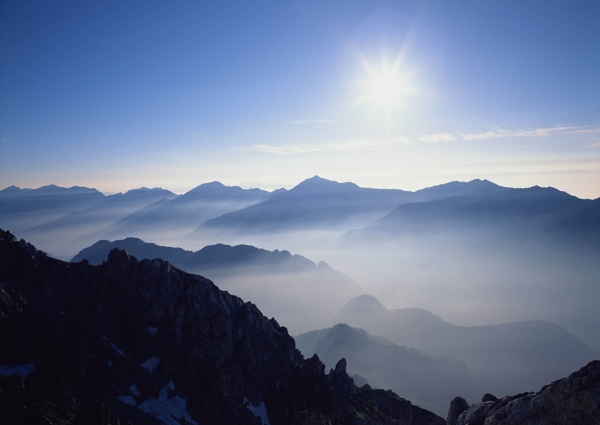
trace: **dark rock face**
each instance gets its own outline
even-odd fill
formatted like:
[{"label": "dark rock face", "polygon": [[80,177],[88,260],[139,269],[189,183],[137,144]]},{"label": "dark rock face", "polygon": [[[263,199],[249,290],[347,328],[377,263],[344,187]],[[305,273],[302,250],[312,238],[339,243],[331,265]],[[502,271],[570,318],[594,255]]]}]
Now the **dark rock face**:
[{"label": "dark rock face", "polygon": [[329,419],[319,411],[303,411],[298,414],[294,419],[290,425],[332,425]]},{"label": "dark rock face", "polygon": [[456,421],[460,414],[467,410],[469,406],[465,399],[461,397],[455,397],[451,402],[447,417],[447,425],[455,425]]},{"label": "dark rock face", "polygon": [[[456,420],[456,425],[571,425],[575,424],[596,425],[600,424],[600,361],[593,361],[568,377],[554,382],[544,387],[538,393],[525,393],[493,400],[476,403],[462,413]],[[448,424],[452,423],[449,416]]]},{"label": "dark rock face", "polygon": [[487,393],[485,394],[484,394],[482,398],[482,402],[496,401],[498,399],[494,395]]},{"label": "dark rock face", "polygon": [[317,355],[305,360],[296,348],[293,338],[273,319],[268,319],[252,304],[219,289],[207,279],[186,273],[161,260],[137,260],[124,251],[113,250],[103,265],[94,267],[86,262],[68,263],[50,258],[23,240],[19,241],[8,232],[0,231],[0,413],[7,424],[124,424],[218,424],[265,425],[306,424],[364,424],[443,425],[443,420],[388,391],[357,388],[347,373],[344,359],[327,375]]}]

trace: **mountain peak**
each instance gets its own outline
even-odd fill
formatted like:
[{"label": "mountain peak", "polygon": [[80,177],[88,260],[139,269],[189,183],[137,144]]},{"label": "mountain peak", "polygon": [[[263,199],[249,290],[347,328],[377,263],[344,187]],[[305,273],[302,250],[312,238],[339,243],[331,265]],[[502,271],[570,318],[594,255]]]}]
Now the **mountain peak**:
[{"label": "mountain peak", "polygon": [[298,186],[304,184],[324,183],[337,183],[337,182],[323,178],[317,175],[316,175],[312,177],[304,180],[300,183],[299,182]]},{"label": "mountain peak", "polygon": [[259,189],[244,189],[238,186],[228,186],[216,181],[204,183],[194,188],[182,195],[184,198],[198,196],[207,196],[205,195],[214,196],[245,196],[249,195],[259,197],[266,196],[270,193]]},{"label": "mountain peak", "polygon": [[324,191],[346,189],[356,189],[359,187],[355,184],[350,182],[341,183],[336,181],[326,179],[316,175],[303,181],[289,191],[304,191],[304,190],[313,192],[314,191]]},{"label": "mountain peak", "polygon": [[374,313],[379,311],[383,311],[387,310],[385,306],[375,297],[371,295],[363,294],[351,300],[341,309],[339,313],[342,314],[346,313],[353,314],[359,314],[361,315]]},{"label": "mountain peak", "polygon": [[211,190],[216,190],[221,189],[227,187],[221,183],[217,181],[214,181],[212,182],[203,183],[195,187],[187,192],[186,194],[193,193],[200,191],[204,191],[208,189]]}]

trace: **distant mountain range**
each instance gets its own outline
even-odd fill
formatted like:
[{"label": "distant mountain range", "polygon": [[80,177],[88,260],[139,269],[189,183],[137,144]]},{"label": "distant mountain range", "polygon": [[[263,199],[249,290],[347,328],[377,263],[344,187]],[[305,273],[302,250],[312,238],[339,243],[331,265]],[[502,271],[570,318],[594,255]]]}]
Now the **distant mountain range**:
[{"label": "distant mountain range", "polygon": [[131,236],[180,239],[208,219],[260,202],[281,191],[271,193],[258,189],[245,189],[225,186],[217,181],[201,185],[180,196],[163,189],[135,189],[122,194],[106,196],[96,190],[82,187],[62,188],[54,185],[46,186],[36,189],[22,189],[12,186],[0,191],[0,226],[18,232],[53,254],[64,255],[75,252],[101,239],[109,237],[114,238]]},{"label": "distant mountain range", "polygon": [[164,244],[175,245],[186,239],[193,245],[238,240],[262,235],[320,231],[332,232],[336,235],[355,229],[350,235],[367,239],[396,238],[403,233],[451,226],[455,229],[471,233],[480,228],[524,232],[542,231],[560,236],[555,239],[569,239],[576,235],[600,247],[600,209],[597,201],[583,200],[551,188],[534,187],[526,189],[504,188],[486,180],[473,180],[469,182],[452,182],[412,192],[395,189],[377,189],[363,188],[351,183],[339,183],[316,176],[303,181],[290,190],[281,189],[273,192],[225,186],[218,182],[205,183],[180,196],[163,189],[139,189],[107,197],[94,189],[80,187],[62,188],[52,185],[36,189],[20,189],[12,186],[0,191],[0,225],[18,232],[53,254],[63,255],[76,252],[100,239],[118,239],[129,237],[151,239]]},{"label": "distant mountain range", "polygon": [[413,203],[401,205],[375,223],[379,226],[396,226],[400,229],[424,226],[431,228],[448,225],[473,228],[478,226],[491,227],[502,229],[513,228],[522,231],[528,231],[544,229],[551,225],[574,218],[595,201],[581,199],[555,189],[535,186],[525,189],[497,188],[493,190],[483,190],[426,202]]},{"label": "distant mountain range", "polygon": [[452,324],[426,310],[411,308],[388,310],[374,296],[362,295],[348,302],[334,317],[334,322],[343,323],[362,328],[371,333],[385,337],[397,344],[411,347],[429,355],[463,361],[471,371],[496,383],[511,392],[518,392],[538,390],[544,383],[558,378],[573,368],[599,357],[598,353],[569,332],[557,325],[540,321],[524,321],[494,325],[465,327]]},{"label": "distant mountain range", "polygon": [[232,187],[224,185],[218,182],[213,182],[201,185],[172,200],[145,213],[136,215],[134,219],[126,218],[121,222],[116,224],[106,236],[113,238],[127,236],[154,237],[158,234],[174,234],[180,237],[185,236],[206,221],[212,218],[259,203],[268,199],[275,194],[259,189],[243,189],[236,186]]},{"label": "distant mountain range", "polygon": [[348,373],[358,382],[364,377],[371,387],[392,389],[396,393],[401,394],[412,402],[430,410],[444,418],[448,410],[448,400],[458,394],[470,400],[478,400],[486,391],[503,396],[507,390],[488,379],[483,378],[470,371],[464,363],[459,361],[433,357],[411,348],[400,346],[384,338],[372,335],[359,328],[353,328],[345,324],[339,324],[329,328],[308,332],[295,337],[298,348],[304,356],[309,357],[316,353],[327,368],[333,368],[339,358],[345,358],[348,363]]},{"label": "distant mountain range", "polygon": [[471,243],[484,242],[491,248],[500,247],[506,252],[516,249],[534,251],[538,247],[570,252],[576,251],[578,255],[586,255],[589,250],[600,256],[600,199],[594,200],[581,199],[555,189],[535,186],[525,189],[499,188],[482,190],[425,202],[413,202],[403,204],[365,228],[347,232],[343,237],[344,243],[375,244],[415,237],[442,237],[455,246],[465,246]]},{"label": "distant mountain range", "polygon": [[[476,323],[485,316],[485,323],[541,319],[560,324],[598,350],[600,346],[600,315],[597,305],[600,294],[600,199],[584,200],[552,188],[513,189],[499,186],[486,180],[447,183],[413,192],[362,188],[352,183],[340,183],[315,176],[288,190],[266,191],[225,186],[218,182],[206,183],[180,196],[161,189],[144,189],[106,197],[95,189],[48,186],[33,190],[10,187],[0,191],[0,226],[14,231],[53,255],[67,258],[100,240],[122,240],[129,237],[143,238],[164,246],[181,246],[193,252],[204,246],[220,244],[258,246],[272,250],[285,249],[314,258],[326,259],[332,265],[378,293],[390,298],[395,305],[422,305],[460,323]],[[238,282],[231,275],[222,284],[247,288],[252,286]],[[469,310],[460,307],[465,297],[472,301]]]},{"label": "distant mountain range", "polygon": [[277,233],[312,230],[340,231],[365,226],[380,218],[398,206],[410,202],[425,202],[441,198],[479,191],[495,190],[500,187],[488,181],[476,180],[467,183],[455,182],[411,192],[394,189],[378,189],[362,188],[353,183],[340,183],[315,176],[302,182],[290,190],[258,204],[236,211],[231,212],[205,222],[195,233],[200,235],[204,233],[226,235]]},{"label": "distant mountain range", "polygon": [[160,258],[187,272],[200,274],[214,280],[220,288],[236,293],[256,303],[266,314],[274,316],[294,334],[318,327],[328,320],[332,314],[344,305],[347,301],[363,292],[358,283],[323,262],[315,263],[299,255],[293,255],[286,251],[270,251],[246,245],[231,246],[222,244],[207,246],[195,252],[148,243],[136,238],[129,238],[124,240],[110,241],[103,240],[83,250],[73,258],[71,262],[79,262],[85,260],[94,265],[99,265],[106,260],[110,251],[115,248],[123,249],[140,259],[151,259]]},{"label": "distant mountain range", "polygon": [[95,189],[75,186],[70,188],[63,188],[52,184],[35,189],[21,189],[15,186],[11,186],[0,191],[0,218],[3,227],[12,229],[19,232],[60,218],[71,212],[85,209],[103,202],[107,197]]},{"label": "distant mountain range", "polygon": [[[564,326],[595,349],[600,350],[600,310],[596,307],[600,296],[600,200],[580,199],[559,190],[534,186],[527,189],[495,188],[424,202],[403,204],[367,227],[347,232],[340,240],[339,247],[349,253],[360,252],[365,254],[344,270],[360,281],[367,279],[381,286],[386,285],[392,290],[392,282],[398,282],[406,293],[415,294],[417,290],[423,295],[417,300],[413,299],[401,305],[431,305],[431,300],[438,300],[434,308],[465,322],[476,323],[482,315],[490,315],[486,323],[516,320],[546,320]],[[466,298],[472,302],[469,309],[460,308]],[[396,294],[395,303],[402,298],[399,288],[393,289]],[[369,274],[362,274],[359,270],[369,270]]]}]

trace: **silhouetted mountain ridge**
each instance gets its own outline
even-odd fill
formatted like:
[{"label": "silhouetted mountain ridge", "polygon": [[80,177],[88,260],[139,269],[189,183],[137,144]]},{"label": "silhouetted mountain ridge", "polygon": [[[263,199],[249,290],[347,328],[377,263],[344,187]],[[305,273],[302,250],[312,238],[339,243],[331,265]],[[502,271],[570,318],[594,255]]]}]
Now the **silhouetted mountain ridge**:
[{"label": "silhouetted mountain ridge", "polygon": [[316,353],[327,367],[334,365],[340,355],[348,361],[348,374],[355,373],[367,379],[370,386],[380,388],[389,388],[402,394],[414,403],[422,405],[440,415],[446,415],[449,400],[459,393],[470,399],[476,399],[486,392],[501,394],[505,392],[501,386],[489,380],[475,375],[463,362],[428,356],[414,349],[397,345],[383,337],[372,335],[359,328],[353,328],[345,324],[338,324],[330,328],[309,332],[295,337],[298,348],[306,357]]},{"label": "silhouetted mountain ridge", "polygon": [[396,189],[380,189],[362,188],[353,183],[340,183],[315,176],[300,183],[292,189],[254,206],[231,212],[207,221],[194,233],[199,237],[204,233],[231,234],[273,233],[315,229],[337,230],[354,226],[365,225],[379,218],[403,203],[435,199],[453,194],[498,188],[494,183],[479,180],[466,183],[454,182],[414,192],[410,192]]},{"label": "silhouetted mountain ridge", "polygon": [[115,248],[122,249],[139,258],[153,259],[160,258],[187,272],[201,274],[218,282],[219,287],[253,301],[267,314],[278,317],[280,322],[295,333],[303,332],[314,328],[327,321],[333,312],[340,308],[349,300],[363,291],[357,282],[323,262],[316,263],[299,255],[293,255],[287,251],[270,251],[247,245],[232,246],[223,244],[209,245],[195,252],[145,242],[135,237],[111,242],[104,240],[84,249],[72,259],[73,263],[87,259],[91,264],[100,265],[106,260],[111,250]]},{"label": "silhouetted mountain ridge", "polygon": [[534,389],[562,376],[579,365],[584,364],[598,357],[598,353],[560,326],[542,321],[523,321],[493,325],[465,327],[452,324],[445,321],[440,317],[422,309],[402,309],[390,310],[373,301],[373,297],[364,295],[351,301],[334,316],[334,322],[343,323],[362,328],[371,333],[383,336],[400,345],[405,345],[429,355],[463,361],[472,371],[500,384],[509,391],[520,392]]},{"label": "silhouetted mountain ridge", "polygon": [[[150,235],[171,240],[182,238],[209,218],[261,202],[274,194],[258,189],[243,189],[237,186],[230,187],[218,182],[212,182],[199,185],[181,196],[160,188],[142,188],[107,196],[94,189],[77,186],[65,188],[54,185],[43,186],[37,189],[21,189],[13,185],[0,191],[0,225],[20,232],[48,251],[59,254],[73,253],[100,239],[128,236],[144,237]],[[159,202],[165,199],[170,202]]]},{"label": "silhouetted mountain ridge", "polygon": [[[571,217],[586,208],[592,201],[583,200],[553,188],[542,188],[538,186],[525,189],[509,189],[503,188],[492,191],[477,191],[470,193],[422,203],[409,203],[400,206],[376,222],[381,225],[392,224],[416,225],[421,224],[465,224],[470,225],[481,224],[529,226],[543,227]],[[524,223],[517,222],[520,218]]]},{"label": "silhouetted mountain ridge", "polygon": [[124,249],[136,257],[150,259],[159,258],[167,261],[179,268],[190,270],[198,270],[222,269],[227,270],[238,267],[247,267],[257,269],[271,268],[270,272],[301,272],[314,271],[318,268],[317,264],[299,255],[293,255],[287,251],[270,251],[248,245],[240,245],[234,246],[222,244],[209,245],[195,252],[178,248],[168,247],[146,242],[138,238],[128,238],[123,240],[109,241],[105,240],[99,241],[93,245],[80,251],[71,261],[78,262],[85,259],[96,266],[105,261],[110,251],[115,248]]},{"label": "silhouetted mountain ridge", "polygon": [[444,420],[388,391],[358,388],[347,374],[345,359],[340,359],[328,375],[317,356],[305,360],[286,330],[273,319],[267,319],[256,306],[219,289],[206,278],[186,273],[161,260],[138,260],[124,251],[112,250],[106,262],[97,267],[85,262],[67,263],[50,258],[33,246],[7,232],[0,231],[0,351],[0,414],[9,423],[91,424],[112,425],[129,421],[134,424],[301,424],[375,424],[444,425]]}]

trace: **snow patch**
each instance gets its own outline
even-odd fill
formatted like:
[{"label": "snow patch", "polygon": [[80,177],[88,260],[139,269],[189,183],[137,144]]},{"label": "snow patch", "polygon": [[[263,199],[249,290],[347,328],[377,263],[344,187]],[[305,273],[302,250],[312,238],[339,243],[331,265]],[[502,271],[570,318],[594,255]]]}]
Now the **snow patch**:
[{"label": "snow patch", "polygon": [[157,367],[162,359],[156,357],[152,357],[140,365],[142,368],[152,373]]},{"label": "snow patch", "polygon": [[65,312],[64,311],[60,311],[59,314],[59,315],[66,316]]},{"label": "snow patch", "polygon": [[129,389],[132,394],[138,396],[140,396],[140,394],[139,390],[137,386],[133,381]]},{"label": "snow patch", "polygon": [[[114,342],[111,342],[111,346],[117,353],[126,358],[128,358],[125,353],[123,349],[118,348]],[[109,342],[110,340],[107,336],[103,334],[102,336],[103,340]]]},{"label": "snow patch", "polygon": [[270,425],[266,408],[266,407],[263,401],[257,406],[253,406],[245,396],[243,403],[255,416],[261,420],[262,425]]},{"label": "snow patch", "polygon": [[125,354],[124,350],[117,347],[114,342],[111,342],[111,347],[118,353],[122,356],[126,358],[128,357]]},{"label": "snow patch", "polygon": [[108,367],[112,367],[112,361],[110,358],[107,363]]},{"label": "snow patch", "polygon": [[149,333],[153,336],[155,336],[157,334],[158,330],[158,329],[159,328],[155,327],[148,326],[147,328]]},{"label": "snow patch", "polygon": [[131,406],[136,406],[136,403],[133,397],[125,395],[122,395],[118,397],[118,401],[119,400],[122,402]]},{"label": "snow patch", "polygon": [[18,365],[13,367],[6,365],[0,365],[0,375],[7,377],[18,374],[24,378],[30,373],[34,371],[35,369],[34,363],[29,363],[24,365]]},{"label": "snow patch", "polygon": [[145,412],[150,414],[167,425],[182,425],[177,419],[184,419],[191,424],[198,425],[196,421],[193,420],[187,411],[186,400],[178,395],[169,398],[168,395],[169,390],[173,390],[176,388],[172,380],[168,384],[162,387],[159,393],[159,397],[155,399],[148,399],[136,407]]}]

